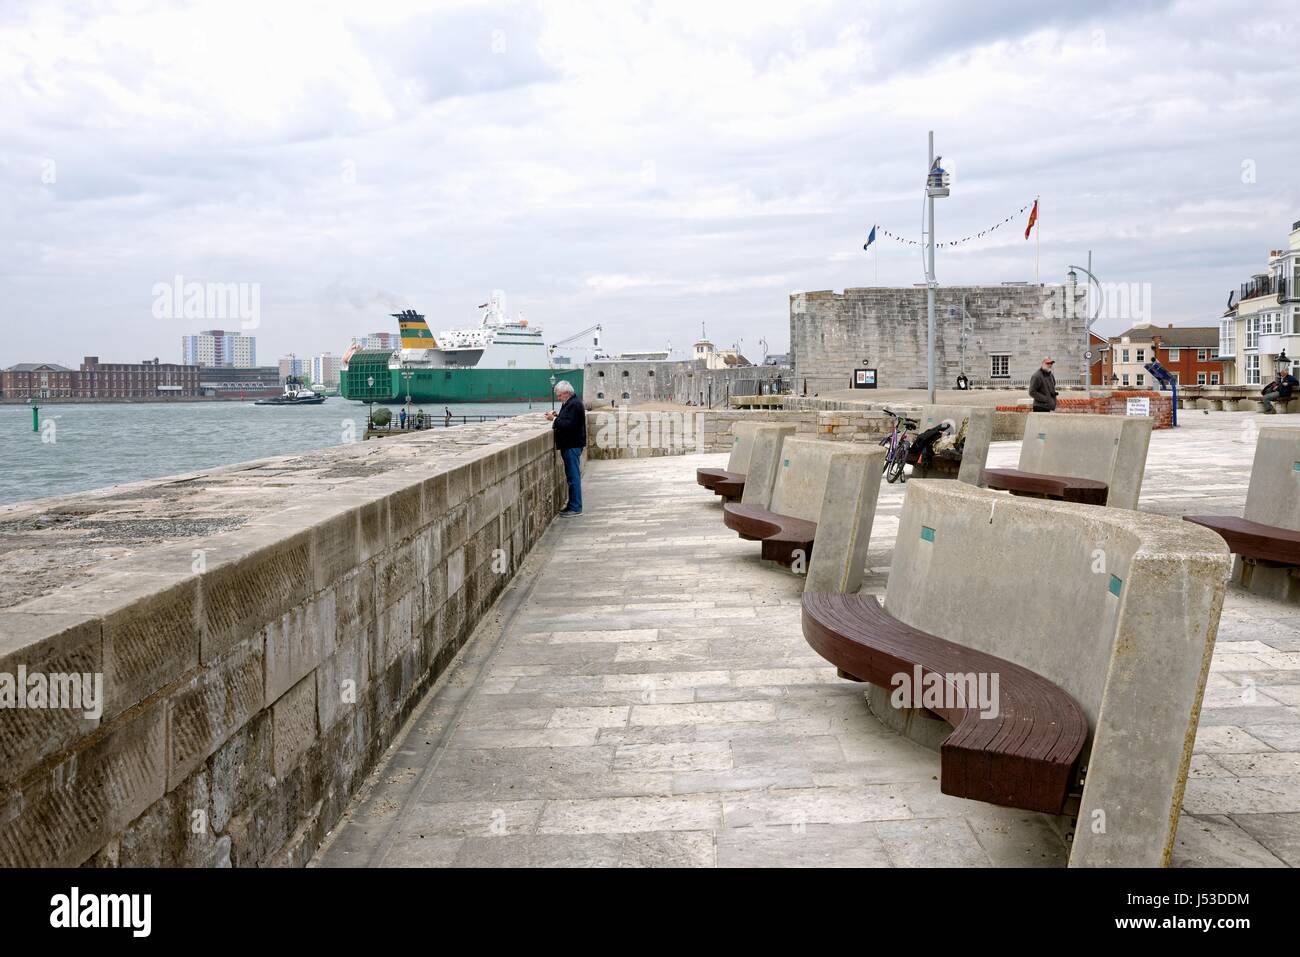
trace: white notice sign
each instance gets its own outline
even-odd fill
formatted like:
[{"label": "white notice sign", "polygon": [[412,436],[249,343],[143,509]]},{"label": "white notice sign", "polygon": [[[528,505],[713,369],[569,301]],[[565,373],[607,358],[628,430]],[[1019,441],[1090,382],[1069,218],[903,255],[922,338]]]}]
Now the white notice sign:
[{"label": "white notice sign", "polygon": [[1127,416],[1150,416],[1150,397],[1129,397],[1127,400]]}]

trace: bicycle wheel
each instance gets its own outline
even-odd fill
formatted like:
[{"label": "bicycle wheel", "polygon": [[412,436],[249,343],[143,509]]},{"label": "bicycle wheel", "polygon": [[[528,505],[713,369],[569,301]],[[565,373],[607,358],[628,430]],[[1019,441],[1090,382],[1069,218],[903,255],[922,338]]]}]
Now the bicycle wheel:
[{"label": "bicycle wheel", "polygon": [[906,443],[901,442],[894,451],[893,456],[886,464],[885,479],[890,483],[898,482],[903,476],[905,467],[907,447]]}]

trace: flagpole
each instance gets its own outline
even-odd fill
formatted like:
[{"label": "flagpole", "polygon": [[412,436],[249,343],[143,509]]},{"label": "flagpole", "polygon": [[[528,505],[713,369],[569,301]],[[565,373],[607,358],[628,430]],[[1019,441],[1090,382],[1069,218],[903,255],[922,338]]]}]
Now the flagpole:
[{"label": "flagpole", "polygon": [[1035,210],[1037,214],[1035,218],[1036,230],[1035,284],[1039,284],[1040,280],[1040,272],[1039,268],[1040,262],[1041,234],[1041,210],[1039,206],[1039,197],[1035,197]]}]

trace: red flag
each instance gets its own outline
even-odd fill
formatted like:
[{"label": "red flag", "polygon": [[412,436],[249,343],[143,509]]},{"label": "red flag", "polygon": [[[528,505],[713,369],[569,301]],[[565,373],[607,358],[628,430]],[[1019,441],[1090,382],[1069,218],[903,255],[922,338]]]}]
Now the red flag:
[{"label": "red flag", "polygon": [[1038,200],[1036,199],[1033,205],[1025,232],[1025,238],[1027,241],[1036,222],[1038,211]]}]

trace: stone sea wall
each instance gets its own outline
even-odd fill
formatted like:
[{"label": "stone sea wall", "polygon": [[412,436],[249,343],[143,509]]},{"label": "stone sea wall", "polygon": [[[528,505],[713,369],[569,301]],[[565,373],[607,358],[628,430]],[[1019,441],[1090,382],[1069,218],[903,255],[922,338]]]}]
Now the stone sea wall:
[{"label": "stone sea wall", "polygon": [[0,866],[243,866],[305,863],[421,697],[444,670],[564,502],[563,477],[548,424],[536,415],[516,419],[361,443],[0,509],[0,677],[24,675],[26,692],[37,675],[68,693],[68,676],[100,677],[103,691],[96,707],[0,707]]}]

